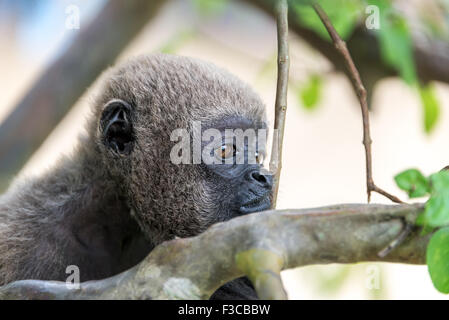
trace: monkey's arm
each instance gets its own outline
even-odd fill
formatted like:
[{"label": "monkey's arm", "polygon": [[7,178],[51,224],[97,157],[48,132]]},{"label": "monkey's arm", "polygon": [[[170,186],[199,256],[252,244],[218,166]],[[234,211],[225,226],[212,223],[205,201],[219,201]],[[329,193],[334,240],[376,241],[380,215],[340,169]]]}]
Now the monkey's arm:
[{"label": "monkey's arm", "polygon": [[241,277],[227,283],[221,287],[211,296],[210,300],[257,300],[258,298],[255,290],[249,279],[246,277]]}]

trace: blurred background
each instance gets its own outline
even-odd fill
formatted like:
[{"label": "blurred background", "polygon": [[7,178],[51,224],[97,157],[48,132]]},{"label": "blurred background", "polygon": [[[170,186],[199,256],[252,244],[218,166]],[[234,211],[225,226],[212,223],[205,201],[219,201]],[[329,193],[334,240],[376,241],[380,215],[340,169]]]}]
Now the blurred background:
[{"label": "blurred background", "polygon": [[[0,0],[0,91],[0,183],[2,192],[16,175],[35,175],[51,167],[61,154],[71,152],[88,113],[90,100],[98,86],[97,77],[106,67],[135,55],[156,52],[164,52],[201,58],[225,68],[252,85],[264,100],[272,123],[276,82],[276,29],[271,0],[170,0],[165,1],[49,0]],[[347,43],[369,92],[373,146],[373,171],[376,184],[405,200],[407,196],[395,186],[393,176],[405,169],[415,167],[430,175],[449,164],[449,0],[371,0],[327,0],[320,2]],[[341,203],[366,203],[364,155],[360,106],[340,60],[316,16],[301,0],[290,1],[290,78],[282,176],[277,208],[305,208]],[[378,263],[361,263],[356,265],[313,266],[286,271],[282,274],[290,299],[448,299],[434,289],[425,266]],[[387,199],[374,194],[372,203],[390,203]]]}]

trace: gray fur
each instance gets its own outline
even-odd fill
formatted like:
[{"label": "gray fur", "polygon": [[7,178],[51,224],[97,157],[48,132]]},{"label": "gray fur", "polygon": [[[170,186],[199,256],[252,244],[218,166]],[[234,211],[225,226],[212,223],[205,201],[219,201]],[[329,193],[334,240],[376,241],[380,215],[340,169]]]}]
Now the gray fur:
[{"label": "gray fur", "polygon": [[[171,146],[170,133],[177,128],[189,128],[192,119],[210,123],[222,118],[239,117],[265,122],[265,108],[258,96],[245,84],[224,70],[196,59],[166,55],[148,55],[133,59],[115,69],[106,72],[103,87],[94,104],[87,125],[87,135],[81,136],[77,147],[71,156],[63,157],[56,166],[40,177],[16,181],[0,199],[0,284],[25,278],[63,280],[67,277],[65,270],[68,265],[74,264],[80,267],[82,280],[98,279],[123,271],[139,261],[156,245],[175,236],[184,237],[198,234],[215,222],[229,219],[231,215],[223,210],[223,201],[215,196],[215,187],[205,177],[204,169],[198,165],[173,165],[169,158]],[[104,106],[112,99],[120,99],[128,102],[133,108],[133,120],[136,143],[130,156],[121,156],[113,152],[102,143],[99,122]],[[142,229],[144,236],[136,236]]]}]

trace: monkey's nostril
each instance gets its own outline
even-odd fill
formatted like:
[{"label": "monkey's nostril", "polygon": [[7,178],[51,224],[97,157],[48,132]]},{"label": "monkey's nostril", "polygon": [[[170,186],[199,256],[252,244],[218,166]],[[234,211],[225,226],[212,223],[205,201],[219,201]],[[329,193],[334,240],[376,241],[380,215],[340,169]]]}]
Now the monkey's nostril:
[{"label": "monkey's nostril", "polygon": [[253,171],[250,175],[251,180],[266,188],[271,188],[273,183],[272,177],[268,175],[264,174],[259,171]]},{"label": "monkey's nostril", "polygon": [[268,183],[267,182],[267,180],[265,176],[260,174],[259,172],[255,171],[251,174],[251,175],[253,179],[264,184]]}]

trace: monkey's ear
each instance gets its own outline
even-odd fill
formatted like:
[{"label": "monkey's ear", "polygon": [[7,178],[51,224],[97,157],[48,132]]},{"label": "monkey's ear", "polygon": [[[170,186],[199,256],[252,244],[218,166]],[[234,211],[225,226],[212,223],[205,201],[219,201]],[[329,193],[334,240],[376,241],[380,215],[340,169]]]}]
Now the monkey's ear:
[{"label": "monkey's ear", "polygon": [[132,110],[130,105],[124,101],[116,99],[114,99],[107,104],[102,113],[100,123],[100,130],[102,137],[102,141],[104,145],[121,155],[126,155],[130,154],[133,148],[135,138],[133,128],[131,117],[131,112]]}]

